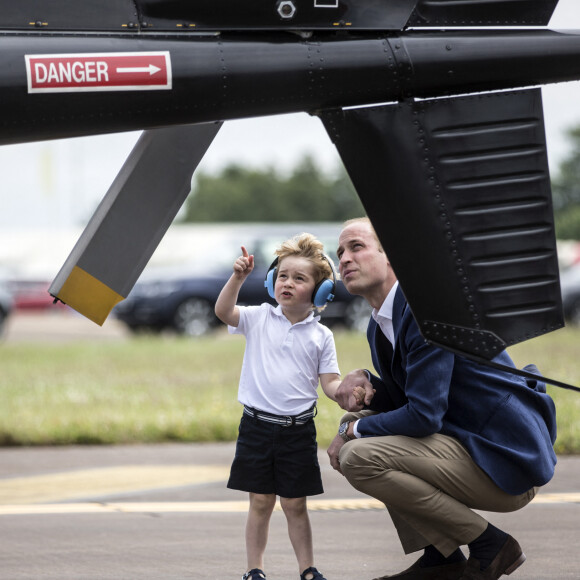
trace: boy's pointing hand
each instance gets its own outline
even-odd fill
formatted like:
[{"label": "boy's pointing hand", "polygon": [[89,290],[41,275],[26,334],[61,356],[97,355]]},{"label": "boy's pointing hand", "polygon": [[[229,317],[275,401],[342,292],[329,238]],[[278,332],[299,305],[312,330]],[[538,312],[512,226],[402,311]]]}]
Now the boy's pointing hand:
[{"label": "boy's pointing hand", "polygon": [[234,263],[234,272],[239,278],[243,279],[247,277],[253,270],[254,266],[254,255],[250,255],[245,247],[241,245],[242,255],[238,257]]}]

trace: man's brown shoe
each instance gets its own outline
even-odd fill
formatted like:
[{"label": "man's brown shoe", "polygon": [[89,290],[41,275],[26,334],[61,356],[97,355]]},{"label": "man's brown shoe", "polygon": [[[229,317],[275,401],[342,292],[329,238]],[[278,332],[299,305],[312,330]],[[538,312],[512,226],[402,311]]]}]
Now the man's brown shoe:
[{"label": "man's brown shoe", "polygon": [[505,574],[509,575],[525,562],[526,557],[517,541],[512,536],[508,536],[508,538],[496,556],[488,567],[484,571],[480,570],[480,565],[479,560],[471,557],[467,560],[467,564],[464,572],[459,580],[496,580]]},{"label": "man's brown shoe", "polygon": [[389,580],[393,579],[408,580],[458,580],[461,578],[466,566],[466,561],[450,564],[426,567],[420,567],[420,558],[409,568],[397,574],[383,576],[374,580]]}]

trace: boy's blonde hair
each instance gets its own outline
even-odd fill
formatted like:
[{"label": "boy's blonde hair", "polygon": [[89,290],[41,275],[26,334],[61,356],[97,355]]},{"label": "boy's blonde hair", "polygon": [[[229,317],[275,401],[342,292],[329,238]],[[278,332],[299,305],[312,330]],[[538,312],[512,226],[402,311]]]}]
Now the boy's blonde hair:
[{"label": "boy's blonde hair", "polygon": [[[324,247],[321,241],[313,235],[309,233],[301,233],[283,242],[275,252],[278,257],[278,264],[286,257],[294,256],[305,258],[313,264],[315,272],[315,284],[319,284],[323,280],[328,278],[332,280],[336,278],[334,264],[331,265],[332,261],[324,252]],[[317,309],[321,311],[323,307]]]}]

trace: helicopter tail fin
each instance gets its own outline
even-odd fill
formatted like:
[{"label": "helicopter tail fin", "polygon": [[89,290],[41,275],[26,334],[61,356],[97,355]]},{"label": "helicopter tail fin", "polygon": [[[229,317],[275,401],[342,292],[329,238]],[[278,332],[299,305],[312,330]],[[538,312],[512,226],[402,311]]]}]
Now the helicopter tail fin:
[{"label": "helicopter tail fin", "polygon": [[221,126],[221,122],[211,124],[189,125],[145,131],[142,135],[63,266],[49,289],[50,294],[101,326],[116,304],[126,298],[190,191],[192,174]]},{"label": "helicopter tail fin", "polygon": [[321,112],[322,120],[340,155],[398,277],[424,337],[434,343],[490,359],[507,346],[564,326],[540,88],[528,90],[403,103],[376,107]]}]

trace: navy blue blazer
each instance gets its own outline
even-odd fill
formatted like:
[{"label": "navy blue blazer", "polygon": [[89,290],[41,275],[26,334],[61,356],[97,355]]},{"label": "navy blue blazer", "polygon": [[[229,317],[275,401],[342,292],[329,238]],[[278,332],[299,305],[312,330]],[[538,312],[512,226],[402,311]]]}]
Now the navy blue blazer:
[{"label": "navy blue blazer", "polygon": [[[457,439],[466,447],[474,460],[500,488],[510,494],[517,495],[548,482],[553,476],[556,459],[553,447],[556,437],[555,407],[542,382],[530,380],[472,362],[443,349],[429,345],[422,336],[400,287],[396,291],[393,310],[394,350],[376,322],[371,318],[367,331],[374,367],[380,376],[371,375],[371,381],[377,392],[368,408],[381,412],[359,420],[358,431],[363,436],[404,435],[412,437],[423,437],[436,433],[448,435]],[[515,366],[505,350],[493,360],[506,365]]]}]

